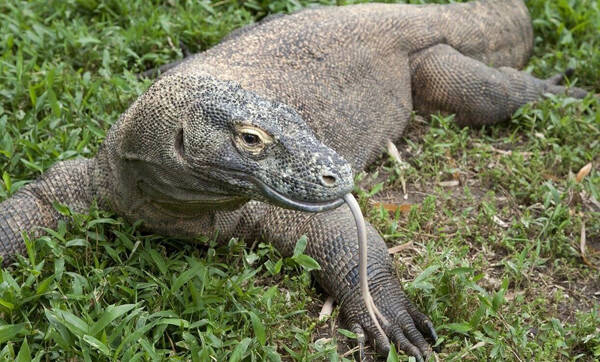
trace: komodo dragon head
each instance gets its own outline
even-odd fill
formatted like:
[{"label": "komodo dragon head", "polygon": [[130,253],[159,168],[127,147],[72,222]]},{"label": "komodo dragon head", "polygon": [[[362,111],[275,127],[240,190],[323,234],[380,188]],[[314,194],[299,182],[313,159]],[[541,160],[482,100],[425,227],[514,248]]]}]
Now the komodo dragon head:
[{"label": "komodo dragon head", "polygon": [[156,206],[177,213],[192,213],[204,208],[221,209],[236,207],[250,199],[258,200],[297,210],[315,212],[334,208],[343,203],[342,197],[353,188],[353,177],[350,165],[334,151],[319,141],[307,124],[291,107],[261,97],[232,82],[218,80],[206,74],[175,74],[167,74],[153,84],[122,116],[109,138],[114,138],[117,150],[113,155],[118,158],[120,184],[129,184]]}]

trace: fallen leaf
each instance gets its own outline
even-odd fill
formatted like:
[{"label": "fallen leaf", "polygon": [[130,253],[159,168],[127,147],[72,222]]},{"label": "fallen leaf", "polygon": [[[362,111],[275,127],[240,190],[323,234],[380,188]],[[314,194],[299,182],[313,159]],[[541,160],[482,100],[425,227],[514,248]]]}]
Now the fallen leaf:
[{"label": "fallen leaf", "polygon": [[394,213],[398,210],[405,214],[409,213],[413,205],[414,204],[403,204],[383,203],[378,202],[374,203],[375,208],[376,207],[382,207],[386,210]]},{"label": "fallen leaf", "polygon": [[402,163],[402,159],[398,150],[395,144],[389,140],[387,140],[386,145],[387,150],[389,154],[396,162],[401,163]]},{"label": "fallen leaf", "polygon": [[585,224],[582,220],[580,242],[580,251],[583,262],[590,267],[595,269],[599,269],[600,268],[596,266],[591,263],[587,258],[585,253],[586,247],[586,231]]},{"label": "fallen leaf", "polygon": [[401,156],[395,144],[389,140],[387,140],[386,145],[387,151],[390,156],[398,165],[400,169],[405,169],[409,167],[407,163],[403,161]]},{"label": "fallen leaf", "polygon": [[481,341],[483,342],[478,342],[478,343],[469,348],[469,350],[474,350],[479,348],[485,346],[486,342],[485,342]]},{"label": "fallen leaf", "polygon": [[493,219],[494,223],[495,223],[499,226],[503,228],[506,228],[510,226],[496,215],[494,215],[492,219]]},{"label": "fallen leaf", "polygon": [[590,162],[581,168],[578,172],[575,179],[577,183],[580,183],[590,172],[592,168],[592,163]]},{"label": "fallen leaf", "polygon": [[458,180],[452,180],[448,181],[443,181],[439,182],[439,185],[445,187],[455,187],[460,185],[458,184],[460,184]]},{"label": "fallen leaf", "polygon": [[331,315],[333,309],[334,299],[333,297],[329,296],[324,303],[321,310],[319,314],[319,321],[323,321],[328,317]]}]

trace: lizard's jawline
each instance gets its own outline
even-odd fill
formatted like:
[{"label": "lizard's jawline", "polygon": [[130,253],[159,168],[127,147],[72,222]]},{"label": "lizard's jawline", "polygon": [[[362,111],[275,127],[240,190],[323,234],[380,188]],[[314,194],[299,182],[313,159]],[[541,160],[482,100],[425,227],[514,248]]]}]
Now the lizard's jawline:
[{"label": "lizard's jawline", "polygon": [[194,197],[184,199],[173,195],[167,191],[153,185],[140,179],[137,184],[140,191],[145,195],[150,197],[152,204],[166,211],[172,212],[174,216],[186,216],[191,217],[203,212],[214,209],[235,209],[249,200],[245,197],[217,195],[208,193],[203,195],[194,191]]},{"label": "lizard's jawline", "polygon": [[[209,209],[234,209],[247,201],[247,198],[238,196],[229,197],[224,195],[196,194],[194,198],[182,199],[170,194],[168,191],[158,188],[147,182],[140,180],[137,187],[146,195],[152,195],[152,201],[154,205],[169,211],[181,213],[182,215],[193,216],[200,212]],[[275,190],[271,187],[259,180],[253,177],[247,177],[252,183],[256,185],[267,202],[273,204],[286,208],[300,211],[311,212],[320,212],[325,211],[339,207],[344,202],[343,198],[333,199],[334,200],[312,202],[293,200]]]},{"label": "lizard's jawline", "polygon": [[267,202],[286,208],[300,211],[313,212],[320,212],[330,210],[338,207],[345,202],[343,198],[340,198],[328,201],[323,201],[311,202],[294,200],[287,197],[280,193],[261,181],[254,178],[250,178],[257,187],[259,187],[262,192],[264,197],[269,201]]}]

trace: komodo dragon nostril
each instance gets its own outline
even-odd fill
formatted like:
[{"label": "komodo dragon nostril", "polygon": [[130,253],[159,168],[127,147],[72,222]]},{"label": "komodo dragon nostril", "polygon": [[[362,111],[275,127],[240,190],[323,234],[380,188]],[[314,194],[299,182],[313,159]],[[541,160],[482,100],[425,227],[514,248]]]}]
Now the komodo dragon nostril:
[{"label": "komodo dragon nostril", "polygon": [[337,184],[337,180],[333,175],[323,174],[321,176],[321,184],[327,187],[332,187],[336,185]]}]

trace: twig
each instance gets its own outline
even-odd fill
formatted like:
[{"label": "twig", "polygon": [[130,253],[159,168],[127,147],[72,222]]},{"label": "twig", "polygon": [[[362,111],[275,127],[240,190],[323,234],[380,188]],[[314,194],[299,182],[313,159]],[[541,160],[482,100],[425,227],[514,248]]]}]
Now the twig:
[{"label": "twig", "polygon": [[411,241],[406,243],[392,247],[388,249],[388,253],[391,255],[393,255],[402,251],[409,248],[413,247],[413,242]]}]

